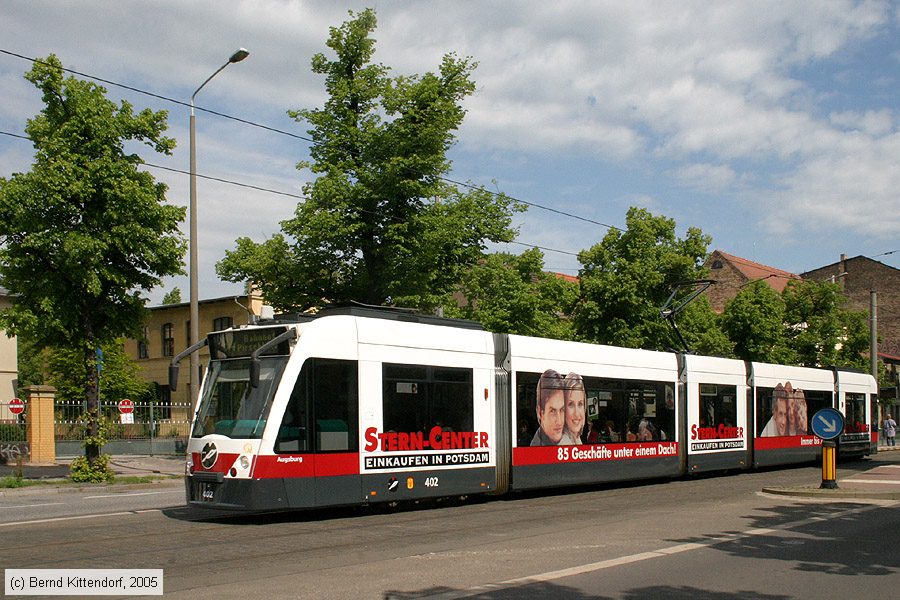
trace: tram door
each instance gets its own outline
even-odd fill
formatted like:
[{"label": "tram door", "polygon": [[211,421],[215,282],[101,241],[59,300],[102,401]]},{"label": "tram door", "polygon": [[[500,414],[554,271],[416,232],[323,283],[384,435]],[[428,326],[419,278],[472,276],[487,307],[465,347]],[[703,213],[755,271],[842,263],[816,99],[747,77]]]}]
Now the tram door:
[{"label": "tram door", "polygon": [[[304,364],[286,408],[275,446],[276,453],[289,453],[293,456],[283,458],[286,471],[303,473],[303,477],[286,479],[285,484],[291,505],[297,507],[331,505],[357,502],[360,497],[360,481],[358,463],[358,378],[356,361],[318,358],[310,358]],[[294,469],[289,461],[301,460],[313,463]]]}]

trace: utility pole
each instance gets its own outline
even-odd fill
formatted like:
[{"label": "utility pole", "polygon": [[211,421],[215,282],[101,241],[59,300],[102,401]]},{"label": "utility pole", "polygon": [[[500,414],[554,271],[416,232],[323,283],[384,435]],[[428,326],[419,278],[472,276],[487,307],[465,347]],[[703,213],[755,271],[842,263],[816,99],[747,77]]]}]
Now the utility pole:
[{"label": "utility pole", "polygon": [[878,380],[878,360],[877,351],[878,347],[877,334],[877,292],[874,290],[870,290],[870,356],[871,372],[876,381]]}]

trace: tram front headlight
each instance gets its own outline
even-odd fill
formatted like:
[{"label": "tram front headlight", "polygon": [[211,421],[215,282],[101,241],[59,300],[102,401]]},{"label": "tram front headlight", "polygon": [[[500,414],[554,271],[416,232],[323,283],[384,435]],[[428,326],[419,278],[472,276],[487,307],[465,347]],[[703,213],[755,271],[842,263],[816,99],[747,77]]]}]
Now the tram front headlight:
[{"label": "tram front headlight", "polygon": [[239,463],[242,469],[248,469],[250,465],[250,460],[248,456],[242,455],[239,460]]}]

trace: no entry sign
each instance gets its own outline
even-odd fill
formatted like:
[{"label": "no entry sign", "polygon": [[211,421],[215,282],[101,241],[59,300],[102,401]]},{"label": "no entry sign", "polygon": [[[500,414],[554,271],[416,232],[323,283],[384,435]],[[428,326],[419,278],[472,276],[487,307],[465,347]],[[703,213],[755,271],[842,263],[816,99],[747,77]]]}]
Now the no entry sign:
[{"label": "no entry sign", "polygon": [[125,414],[129,414],[133,413],[134,409],[134,404],[132,400],[128,399],[122,399],[118,404],[118,408],[120,413]]},{"label": "no entry sign", "polygon": [[18,415],[24,412],[25,408],[25,403],[21,399],[17,398],[13,398],[8,404],[8,408],[11,413],[15,415]]}]

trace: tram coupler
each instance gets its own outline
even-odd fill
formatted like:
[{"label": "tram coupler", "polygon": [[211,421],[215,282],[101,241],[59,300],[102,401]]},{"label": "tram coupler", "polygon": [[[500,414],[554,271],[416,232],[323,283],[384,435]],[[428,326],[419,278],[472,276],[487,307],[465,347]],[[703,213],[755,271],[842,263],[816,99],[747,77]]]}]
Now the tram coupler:
[{"label": "tram coupler", "polygon": [[837,444],[833,441],[824,441],[822,445],[822,481],[819,489],[838,489],[836,478],[836,450]]}]

